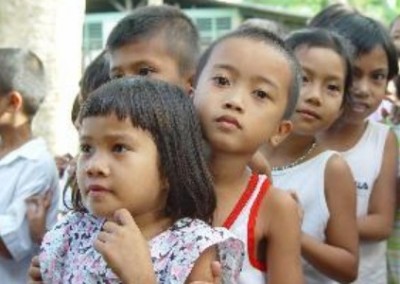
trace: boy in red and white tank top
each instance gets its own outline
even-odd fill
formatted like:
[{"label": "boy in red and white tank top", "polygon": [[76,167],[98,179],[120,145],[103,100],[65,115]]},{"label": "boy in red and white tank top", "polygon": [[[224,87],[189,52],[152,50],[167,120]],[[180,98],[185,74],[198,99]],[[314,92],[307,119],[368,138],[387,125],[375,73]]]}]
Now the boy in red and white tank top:
[{"label": "boy in red and white tank top", "polygon": [[217,208],[214,215],[214,225],[219,226],[223,225],[229,228],[239,236],[246,245],[246,261],[241,274],[239,283],[303,283],[300,254],[300,218],[296,203],[290,195],[270,186],[270,182],[266,176],[251,173],[247,166],[251,158],[260,146],[267,141],[273,145],[279,144],[291,130],[291,123],[286,120],[291,114],[296,103],[299,89],[298,66],[293,56],[281,39],[267,31],[257,28],[244,28],[235,31],[221,38],[212,44],[200,60],[195,81],[194,103],[200,117],[204,135],[210,146],[210,167],[214,177],[217,200]]}]

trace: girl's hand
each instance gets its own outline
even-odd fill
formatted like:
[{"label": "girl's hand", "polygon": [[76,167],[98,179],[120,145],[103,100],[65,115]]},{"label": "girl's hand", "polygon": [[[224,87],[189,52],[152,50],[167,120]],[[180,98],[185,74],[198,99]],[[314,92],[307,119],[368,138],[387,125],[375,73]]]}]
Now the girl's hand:
[{"label": "girl's hand", "polygon": [[98,237],[94,244],[95,249],[102,255],[104,259],[116,275],[121,279],[123,283],[156,283],[153,267],[151,260],[150,252],[147,241],[146,241],[131,215],[126,209],[118,209],[114,215],[114,221],[107,221],[103,227],[103,231],[99,233]]},{"label": "girl's hand", "polygon": [[220,262],[216,261],[213,261],[211,264],[211,269],[213,277],[213,282],[196,281],[189,283],[192,284],[220,284],[222,283],[221,276],[222,271],[221,270],[221,266]]},{"label": "girl's hand", "polygon": [[29,281],[28,283],[31,284],[42,284],[42,278],[40,270],[40,265],[38,256],[34,256],[31,261],[31,264],[28,271]]}]

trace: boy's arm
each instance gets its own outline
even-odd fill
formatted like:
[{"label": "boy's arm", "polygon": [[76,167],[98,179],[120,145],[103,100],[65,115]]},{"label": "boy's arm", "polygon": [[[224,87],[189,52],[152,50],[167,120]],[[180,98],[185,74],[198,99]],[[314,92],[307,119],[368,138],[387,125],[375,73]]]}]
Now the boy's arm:
[{"label": "boy's arm", "polygon": [[268,284],[281,284],[304,283],[301,265],[301,261],[300,238],[301,234],[300,227],[300,218],[296,202],[290,195],[273,188],[271,188],[269,193],[265,196],[264,209],[259,213],[265,216],[270,216],[270,220],[269,225],[264,228],[264,235],[267,240],[266,258],[268,270]]},{"label": "boy's arm", "polygon": [[51,204],[52,196],[53,191],[49,190],[43,195],[37,195],[30,197],[26,200],[27,208],[27,216],[31,238],[36,244],[40,245],[45,234],[47,230],[46,225],[46,219],[48,210]]},{"label": "boy's arm", "polygon": [[305,259],[321,272],[336,281],[341,282],[351,282],[356,279],[358,270],[358,233],[356,225],[356,190],[354,180],[349,167],[342,157],[338,156],[332,156],[327,163],[325,171],[325,194],[330,216],[326,230],[326,241],[323,242],[303,233],[302,238],[302,254]]},{"label": "boy's arm", "polygon": [[385,145],[381,168],[377,179],[374,184],[369,202],[368,215],[358,218],[358,228],[360,239],[370,241],[378,241],[386,239],[390,234],[393,226],[395,210],[396,196],[396,181],[398,157],[398,147],[396,138],[394,133],[390,130]]},{"label": "boy's arm", "polygon": [[12,257],[9,251],[5,245],[2,239],[0,239],[0,255],[3,257],[10,259],[12,259]]},{"label": "boy's arm", "polygon": [[[59,188],[52,188],[51,184],[51,175],[47,171],[49,170],[44,163],[29,163],[21,173],[18,181],[15,187],[14,199],[12,199],[8,206],[2,214],[0,214],[0,238],[12,257],[14,259],[18,261],[31,253],[33,246],[30,234],[26,213],[26,207],[25,200],[29,197],[49,189],[56,190]],[[55,176],[56,174],[55,168],[53,168]]]}]

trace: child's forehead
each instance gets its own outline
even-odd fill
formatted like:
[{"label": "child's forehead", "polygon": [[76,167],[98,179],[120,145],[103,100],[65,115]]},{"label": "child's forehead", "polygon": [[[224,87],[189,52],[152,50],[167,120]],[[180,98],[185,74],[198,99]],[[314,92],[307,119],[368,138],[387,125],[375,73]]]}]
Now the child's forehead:
[{"label": "child's forehead", "polygon": [[280,81],[289,82],[292,75],[290,63],[286,54],[278,47],[269,42],[247,38],[237,38],[233,37],[224,40],[217,45],[215,47],[210,56],[208,64],[210,68],[218,68],[221,66],[243,73],[250,77],[255,77],[268,78],[272,77]]},{"label": "child's forehead", "polygon": [[371,49],[371,50],[358,54],[356,58],[355,59],[354,63],[356,66],[361,63],[365,64],[376,65],[381,67],[387,69],[389,64],[388,61],[388,55],[385,49],[382,45],[378,44]]},{"label": "child's forehead", "polygon": [[124,62],[137,61],[146,61],[152,60],[157,61],[161,61],[167,58],[172,62],[178,65],[178,61],[175,55],[171,51],[169,44],[165,38],[166,37],[159,35],[161,36],[155,36],[141,37],[126,43],[115,49],[110,52],[110,58],[111,68],[117,64],[123,64]]}]

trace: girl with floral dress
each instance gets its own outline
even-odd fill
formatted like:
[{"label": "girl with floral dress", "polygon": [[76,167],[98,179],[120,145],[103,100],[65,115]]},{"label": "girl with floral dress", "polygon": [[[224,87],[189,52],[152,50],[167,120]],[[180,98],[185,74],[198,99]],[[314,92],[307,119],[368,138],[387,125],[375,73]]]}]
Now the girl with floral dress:
[{"label": "girl with floral dress", "polygon": [[212,264],[215,259],[221,263],[221,280],[225,283],[235,283],[241,268],[243,256],[243,244],[225,229],[209,226],[216,203],[211,179],[204,156],[200,127],[189,97],[180,89],[165,83],[142,78],[123,78],[111,82],[96,90],[83,105],[80,115],[81,126],[79,130],[81,149],[78,160],[77,173],[79,192],[72,197],[75,210],[45,235],[39,258],[43,283],[187,283],[193,281],[213,281]]}]

